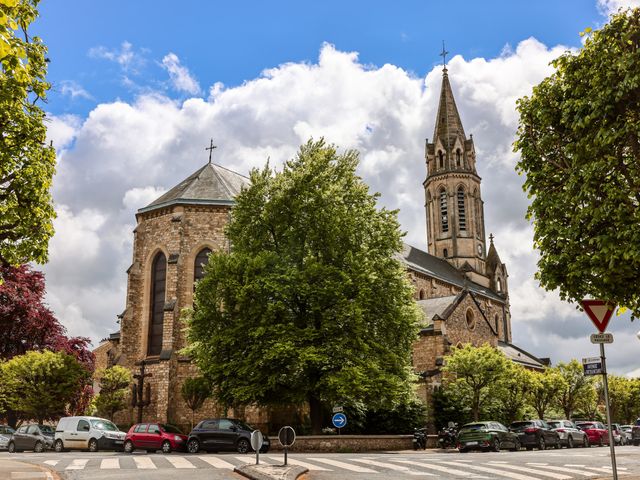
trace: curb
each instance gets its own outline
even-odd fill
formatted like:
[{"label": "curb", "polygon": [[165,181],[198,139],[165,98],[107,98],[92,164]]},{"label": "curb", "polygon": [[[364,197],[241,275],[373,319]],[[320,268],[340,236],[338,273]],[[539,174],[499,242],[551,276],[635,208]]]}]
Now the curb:
[{"label": "curb", "polygon": [[252,480],[295,480],[302,475],[308,472],[308,469],[300,466],[290,465],[264,465],[245,465],[234,468],[235,472],[243,476]]}]

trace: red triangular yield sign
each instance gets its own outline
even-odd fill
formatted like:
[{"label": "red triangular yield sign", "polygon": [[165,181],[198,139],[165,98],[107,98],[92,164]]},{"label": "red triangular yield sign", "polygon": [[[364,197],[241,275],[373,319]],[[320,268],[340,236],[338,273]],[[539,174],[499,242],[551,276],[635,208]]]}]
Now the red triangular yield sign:
[{"label": "red triangular yield sign", "polygon": [[580,303],[589,317],[600,333],[604,333],[615,309],[615,305],[602,300],[591,300],[585,299]]}]

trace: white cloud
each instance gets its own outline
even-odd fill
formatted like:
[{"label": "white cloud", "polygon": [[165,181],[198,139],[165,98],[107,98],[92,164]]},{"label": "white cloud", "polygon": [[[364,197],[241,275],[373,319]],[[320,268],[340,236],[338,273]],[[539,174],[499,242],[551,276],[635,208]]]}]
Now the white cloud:
[{"label": "white cloud", "polygon": [[[390,64],[376,67],[359,63],[357,53],[337,51],[332,45],[323,45],[317,63],[288,63],[264,71],[261,76],[236,87],[211,86],[208,100],[194,97],[181,102],[156,93],[141,94],[134,103],[116,102],[97,105],[84,121],[74,123],[72,146],[62,153],[54,186],[54,199],[63,207],[46,272],[50,297],[60,299],[61,305],[77,305],[82,315],[68,314],[100,336],[118,328],[113,319],[125,307],[126,269],[129,265],[135,212],[207,162],[208,154],[204,149],[212,136],[219,147],[213,156],[216,162],[244,174],[254,167],[262,167],[268,158],[276,168],[293,156],[301,142],[322,136],[343,148],[357,148],[361,153],[360,174],[387,207],[400,209],[399,218],[409,243],[425,249],[424,200],[424,138],[432,136],[442,76],[440,67],[435,67],[422,79]],[[531,226],[523,219],[528,201],[521,189],[522,179],[513,171],[517,157],[511,151],[517,124],[514,101],[552,72],[549,62],[567,49],[562,46],[549,48],[531,37],[493,59],[454,57],[449,64],[449,75],[466,132],[474,134],[488,231],[496,234],[496,246],[508,268],[514,339],[537,355],[563,360],[579,355],[578,344],[590,348],[587,332],[591,327],[575,308],[560,301],[555,294],[541,291],[533,278],[537,256],[533,250]],[[633,343],[622,339],[612,367],[632,371]]]},{"label": "white cloud", "polygon": [[89,57],[108,60],[116,63],[126,72],[137,73],[139,69],[145,62],[145,60],[141,53],[135,51],[132,44],[125,40],[121,45],[119,49],[109,49],[104,46],[100,46],[92,47],[88,53]]},{"label": "white cloud", "polygon": [[194,95],[201,93],[200,87],[196,79],[191,74],[187,68],[181,64],[177,55],[173,53],[168,53],[162,60],[162,64],[169,74],[172,86],[175,90]]},{"label": "white cloud", "polygon": [[63,95],[67,95],[74,99],[78,98],[93,99],[92,95],[84,89],[81,85],[74,81],[70,80],[66,80],[61,82],[60,91]]},{"label": "white cloud", "polygon": [[47,134],[47,142],[52,142],[54,146],[59,152],[71,145],[74,140],[77,133],[81,126],[82,121],[81,118],[75,115],[67,115],[53,116],[49,115],[46,120]]},{"label": "white cloud", "polygon": [[620,9],[625,9],[629,7],[640,7],[640,0],[597,0],[598,9],[602,14],[607,16],[613,13],[616,13]]}]

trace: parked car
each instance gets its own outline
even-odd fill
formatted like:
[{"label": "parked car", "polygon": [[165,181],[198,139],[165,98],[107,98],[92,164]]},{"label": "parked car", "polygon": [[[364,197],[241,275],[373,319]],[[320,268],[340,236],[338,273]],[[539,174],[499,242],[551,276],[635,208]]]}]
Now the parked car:
[{"label": "parked car", "polygon": [[550,428],[558,434],[560,443],[568,448],[572,448],[575,446],[589,447],[590,446],[588,437],[585,432],[577,428],[573,422],[569,420],[552,420],[547,422]]},{"label": "parked car", "polygon": [[520,442],[517,435],[509,431],[505,426],[498,422],[488,421],[484,422],[475,422],[464,425],[459,431],[457,439],[458,449],[462,453],[475,449],[499,451],[503,448],[508,448],[514,451],[520,450]]},{"label": "parked car", "polygon": [[547,447],[554,446],[556,449],[561,447],[559,434],[556,432],[543,420],[533,420],[519,421],[511,423],[509,429],[518,435],[521,445],[532,451],[534,447],[544,451]]},{"label": "parked car", "polygon": [[593,421],[579,421],[581,422],[576,422],[576,426],[582,430],[588,435],[590,444],[595,445],[601,446],[609,444],[608,431],[605,427],[601,422]]},{"label": "parked car", "polygon": [[[249,452],[251,448],[250,444],[251,432],[256,429],[239,420],[227,418],[220,418],[218,419],[209,419],[199,422],[190,433],[187,442],[187,449],[189,453],[196,453],[200,450],[215,452],[225,450],[237,451],[240,453],[245,453]],[[265,434],[260,452],[265,453],[269,450],[270,442]]]},{"label": "parked car", "polygon": [[[612,434],[615,446],[616,445],[618,445],[622,446],[626,444],[626,438],[622,431],[622,430],[619,424],[611,424],[612,430]],[[607,425],[605,425],[605,429],[609,429]]]},{"label": "parked car", "polygon": [[638,418],[632,428],[632,442],[634,446],[639,446],[640,444],[640,418]]},{"label": "parked car", "polygon": [[60,452],[71,449],[87,450],[94,452],[101,450],[122,450],[126,433],[119,430],[117,426],[108,420],[96,417],[83,416],[61,417],[55,431],[55,437],[54,448],[56,452]]},{"label": "parked car", "polygon": [[625,437],[625,444],[629,445],[633,443],[632,440],[632,430],[633,426],[631,425],[621,425],[621,430],[623,434]]},{"label": "parked car", "polygon": [[140,423],[132,426],[126,435],[124,445],[124,452],[131,453],[136,449],[141,449],[146,450],[150,453],[160,450],[164,453],[169,453],[174,450],[182,451],[186,450],[186,445],[188,437],[175,426],[166,424],[146,423]]},{"label": "parked car", "polygon": [[11,436],[15,431],[14,429],[6,425],[0,425],[0,450],[3,450],[8,449],[9,439],[10,441]]},{"label": "parked car", "polygon": [[26,450],[31,450],[37,453],[40,453],[53,447],[54,437],[54,430],[51,426],[34,424],[23,425],[14,432],[9,441],[8,450],[10,453],[19,452]]}]

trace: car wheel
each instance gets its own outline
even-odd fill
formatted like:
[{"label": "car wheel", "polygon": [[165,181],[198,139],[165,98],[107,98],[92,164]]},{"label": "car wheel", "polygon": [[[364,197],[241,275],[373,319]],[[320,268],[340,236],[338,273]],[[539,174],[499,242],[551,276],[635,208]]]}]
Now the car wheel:
[{"label": "car wheel", "polygon": [[250,447],[249,442],[244,438],[240,438],[242,439],[239,439],[236,446],[237,450],[237,452],[243,454],[248,452]]},{"label": "car wheel", "polygon": [[568,436],[567,441],[567,448],[572,448],[574,447],[573,440],[572,436]]},{"label": "car wheel", "polygon": [[556,441],[554,447],[556,449],[561,449],[561,445],[560,441],[559,436],[556,436]]},{"label": "car wheel", "polygon": [[88,447],[89,452],[98,452],[98,443],[96,439],[93,438],[89,440]]},{"label": "car wheel", "polygon": [[467,453],[468,451],[467,449],[463,448],[459,448],[459,453]]},{"label": "car wheel", "polygon": [[533,450],[533,447],[529,446],[528,447],[527,445],[526,450],[529,451]]},{"label": "car wheel", "polygon": [[190,453],[197,453],[200,449],[200,445],[198,440],[196,439],[190,439],[187,444],[187,451]]},{"label": "car wheel", "polygon": [[163,453],[167,454],[171,453],[172,449],[171,444],[169,441],[164,441],[162,444],[161,448]]},{"label": "car wheel", "polygon": [[11,453],[15,453],[16,451],[15,445],[14,442],[10,442],[8,446],[8,452]]},{"label": "car wheel", "polygon": [[499,452],[501,447],[499,439],[496,438],[493,440],[492,449],[495,452]]},{"label": "car wheel", "polygon": [[42,442],[38,441],[37,441],[34,447],[34,452],[37,453],[42,453],[44,450],[44,446]]},{"label": "car wheel", "polygon": [[64,451],[64,446],[62,440],[58,439],[59,440],[56,440],[54,444],[54,448],[55,452],[60,453]]},{"label": "car wheel", "polygon": [[600,436],[598,442],[598,447],[603,447],[604,445],[603,438],[604,437]]},{"label": "car wheel", "polygon": [[589,439],[587,435],[585,435],[584,438],[583,442],[583,446],[584,448],[588,448],[590,447],[590,443]]},{"label": "car wheel", "polygon": [[134,449],[134,445],[131,440],[127,440],[124,445],[124,452],[129,454],[133,453]]},{"label": "car wheel", "polygon": [[540,436],[539,438],[538,445],[538,449],[542,451],[546,449],[546,443],[543,436]]},{"label": "car wheel", "polygon": [[513,447],[512,451],[519,451],[521,447],[519,439],[516,439],[514,443],[514,447]]}]

